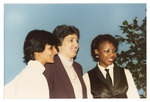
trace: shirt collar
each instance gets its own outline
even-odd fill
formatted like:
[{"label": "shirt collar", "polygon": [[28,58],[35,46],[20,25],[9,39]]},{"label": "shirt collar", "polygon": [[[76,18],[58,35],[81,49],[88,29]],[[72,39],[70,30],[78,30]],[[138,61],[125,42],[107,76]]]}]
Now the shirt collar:
[{"label": "shirt collar", "polygon": [[109,69],[109,70],[113,69],[114,65],[115,64],[110,65],[106,68],[105,68],[100,65],[99,66],[99,61],[97,64],[99,68],[105,70],[105,69]]},{"label": "shirt collar", "polygon": [[71,67],[73,63],[73,59],[72,57],[71,61],[67,60],[59,51],[58,55],[60,58],[64,66],[69,67]]},{"label": "shirt collar", "polygon": [[99,69],[102,73],[104,76],[104,78],[106,73],[105,69],[109,69],[110,75],[113,76],[113,70],[114,64],[110,65],[106,68],[105,68],[100,65],[99,66],[99,61],[97,64]]},{"label": "shirt collar", "polygon": [[30,60],[27,65],[29,66],[30,70],[32,70],[38,73],[39,71],[39,73],[43,73],[45,71],[45,67],[38,61],[34,60]]}]

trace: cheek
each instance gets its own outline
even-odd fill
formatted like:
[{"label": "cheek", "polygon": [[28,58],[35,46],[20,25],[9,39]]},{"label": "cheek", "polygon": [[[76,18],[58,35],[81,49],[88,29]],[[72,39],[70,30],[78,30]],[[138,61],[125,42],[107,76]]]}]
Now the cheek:
[{"label": "cheek", "polygon": [[100,57],[104,57],[103,58],[108,55],[102,52],[100,52]]},{"label": "cheek", "polygon": [[114,55],[114,58],[116,58],[116,52]]},{"label": "cheek", "polygon": [[68,51],[70,47],[70,45],[68,44],[64,45],[62,48],[63,50]]},{"label": "cheek", "polygon": [[47,51],[47,55],[51,55],[52,53],[51,49],[50,51]]},{"label": "cheek", "polygon": [[49,55],[52,55],[53,54],[51,50],[49,53]]}]

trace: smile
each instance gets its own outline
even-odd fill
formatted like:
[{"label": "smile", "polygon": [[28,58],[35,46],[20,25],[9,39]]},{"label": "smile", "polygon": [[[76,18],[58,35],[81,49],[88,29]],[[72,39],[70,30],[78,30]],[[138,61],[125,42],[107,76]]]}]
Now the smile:
[{"label": "smile", "polygon": [[74,52],[77,52],[78,49],[73,49]]},{"label": "smile", "polygon": [[113,58],[109,58],[107,59],[109,62],[113,62],[115,60]]}]

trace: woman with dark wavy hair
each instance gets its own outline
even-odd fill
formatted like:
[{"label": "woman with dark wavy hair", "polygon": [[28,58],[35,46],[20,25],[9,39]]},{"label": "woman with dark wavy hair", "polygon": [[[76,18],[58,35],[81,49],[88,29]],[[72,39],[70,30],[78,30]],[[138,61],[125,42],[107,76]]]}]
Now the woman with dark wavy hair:
[{"label": "woman with dark wavy hair", "polygon": [[55,47],[59,44],[59,42],[55,36],[49,32],[42,30],[34,30],[30,32],[27,34],[24,44],[24,61],[27,65],[21,72],[21,73],[17,75],[14,79],[5,86],[5,98],[20,98],[18,99],[25,98],[29,98],[49,98],[49,90],[46,78],[44,77],[43,73],[45,69],[44,65],[47,63],[54,63],[54,57],[57,53],[57,51]]},{"label": "woman with dark wavy hair", "polygon": [[91,91],[91,94],[88,95],[88,98],[128,98],[139,98],[139,96],[134,82],[133,78],[131,74],[128,69],[121,68],[115,64],[116,52],[118,49],[118,43],[116,39],[112,36],[109,34],[105,34],[103,35],[99,35],[92,41],[91,48],[91,54],[93,58],[97,63],[96,67],[86,73],[83,77],[85,81],[87,88],[88,92]]}]

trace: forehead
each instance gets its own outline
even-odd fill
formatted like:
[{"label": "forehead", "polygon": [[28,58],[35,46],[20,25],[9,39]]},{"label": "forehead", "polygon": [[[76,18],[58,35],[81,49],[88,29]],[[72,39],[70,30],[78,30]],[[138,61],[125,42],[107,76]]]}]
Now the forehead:
[{"label": "forehead", "polygon": [[117,49],[115,47],[111,42],[107,41],[104,41],[98,44],[100,45],[98,47],[99,49],[104,48],[110,48]]},{"label": "forehead", "polygon": [[64,39],[64,40],[67,39],[73,38],[74,39],[78,39],[78,38],[77,34],[71,34],[67,35]]}]

